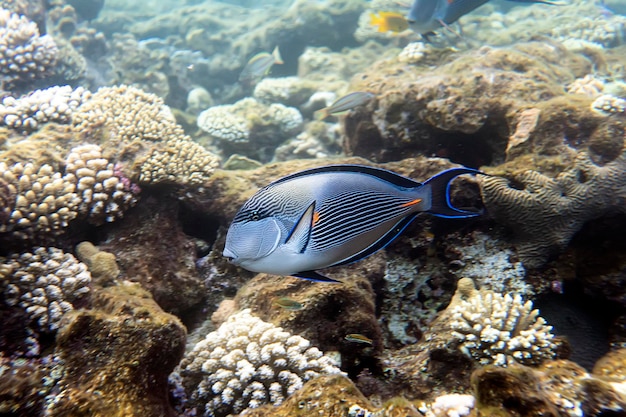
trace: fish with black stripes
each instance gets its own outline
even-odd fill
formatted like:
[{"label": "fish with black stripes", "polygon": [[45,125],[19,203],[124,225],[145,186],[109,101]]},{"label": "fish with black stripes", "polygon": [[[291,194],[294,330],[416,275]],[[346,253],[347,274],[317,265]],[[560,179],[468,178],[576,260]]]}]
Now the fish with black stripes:
[{"label": "fish with black stripes", "polygon": [[258,191],[240,208],[228,230],[223,255],[234,264],[251,271],[293,276],[317,281],[336,282],[316,271],[328,267],[350,264],[371,255],[389,244],[421,213],[448,218],[465,218],[477,216],[478,212],[458,209],[451,205],[449,191],[450,182],[461,174],[483,174],[478,170],[464,167],[448,169],[421,183],[387,170],[359,165],[348,164],[323,166],[295,173],[273,182]]}]

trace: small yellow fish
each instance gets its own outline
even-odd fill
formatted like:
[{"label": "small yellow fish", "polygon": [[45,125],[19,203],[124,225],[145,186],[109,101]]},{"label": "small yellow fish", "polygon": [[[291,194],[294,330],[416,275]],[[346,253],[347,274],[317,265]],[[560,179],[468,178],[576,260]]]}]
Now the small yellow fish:
[{"label": "small yellow fish", "polygon": [[303,308],[303,304],[289,297],[281,297],[274,300],[273,304],[286,310],[295,311],[299,310]]},{"label": "small yellow fish", "polygon": [[387,32],[393,32],[397,33],[405,31],[409,28],[409,22],[403,14],[395,12],[380,12],[376,13],[370,13],[370,25],[378,27],[378,32],[384,33]]},{"label": "small yellow fish", "polygon": [[372,339],[368,338],[368,337],[361,334],[349,334],[345,336],[345,340],[352,342],[370,345],[370,347],[373,343]]}]

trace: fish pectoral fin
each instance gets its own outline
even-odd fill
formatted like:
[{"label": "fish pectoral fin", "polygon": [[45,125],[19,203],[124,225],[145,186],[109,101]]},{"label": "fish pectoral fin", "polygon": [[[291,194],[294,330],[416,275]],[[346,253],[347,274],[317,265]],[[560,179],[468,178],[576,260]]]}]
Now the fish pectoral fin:
[{"label": "fish pectoral fin", "polygon": [[285,241],[285,245],[290,248],[296,253],[303,253],[308,245],[311,234],[315,212],[315,201],[308,206],[308,207],[302,214],[300,218],[290,232]]},{"label": "fish pectoral fin", "polygon": [[315,271],[303,271],[292,275],[296,277],[309,280],[318,282],[337,283],[341,283],[341,281],[335,280],[327,277]]}]

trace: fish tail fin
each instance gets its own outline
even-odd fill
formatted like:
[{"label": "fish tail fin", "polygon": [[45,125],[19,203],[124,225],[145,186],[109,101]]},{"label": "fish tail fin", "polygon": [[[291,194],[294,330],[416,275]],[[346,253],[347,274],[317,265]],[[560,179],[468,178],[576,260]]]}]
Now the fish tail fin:
[{"label": "fish tail fin", "polygon": [[327,108],[321,108],[323,109],[316,110],[313,114],[314,119],[320,121],[322,121],[329,117],[330,113],[329,115]]},{"label": "fish tail fin", "polygon": [[279,46],[276,46],[273,51],[272,54],[274,61],[275,64],[284,64],[284,62],[282,58],[279,50]]},{"label": "fish tail fin", "polygon": [[468,174],[485,174],[479,170],[468,168],[453,168],[444,171],[427,180],[423,185],[430,185],[431,189],[431,208],[427,211],[433,215],[446,218],[461,218],[474,217],[480,215],[480,212],[467,211],[456,208],[451,205],[449,190],[451,181],[459,175]]}]

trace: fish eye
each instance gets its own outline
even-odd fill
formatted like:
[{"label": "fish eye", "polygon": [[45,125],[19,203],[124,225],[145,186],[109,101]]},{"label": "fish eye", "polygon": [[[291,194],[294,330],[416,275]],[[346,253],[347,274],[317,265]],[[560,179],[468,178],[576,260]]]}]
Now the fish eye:
[{"label": "fish eye", "polygon": [[258,212],[256,211],[254,211],[250,214],[249,219],[253,221],[257,221],[260,220],[260,216]]}]

